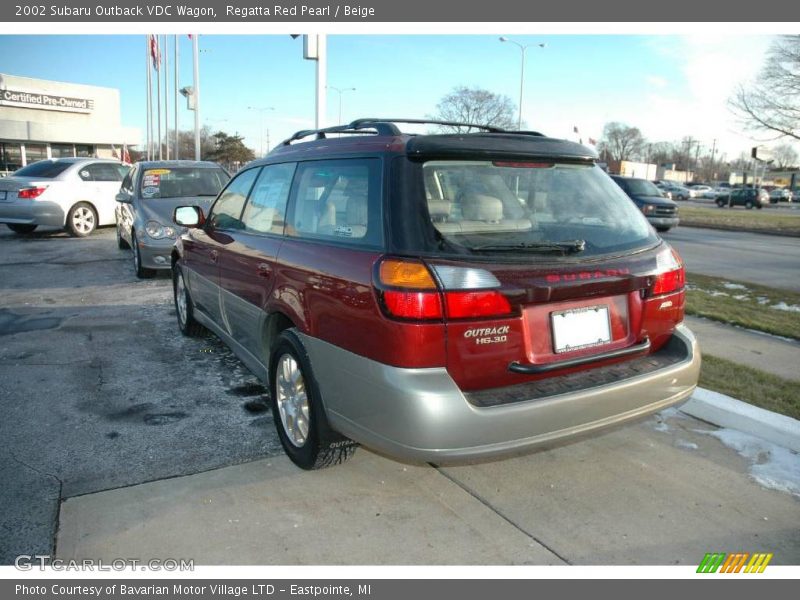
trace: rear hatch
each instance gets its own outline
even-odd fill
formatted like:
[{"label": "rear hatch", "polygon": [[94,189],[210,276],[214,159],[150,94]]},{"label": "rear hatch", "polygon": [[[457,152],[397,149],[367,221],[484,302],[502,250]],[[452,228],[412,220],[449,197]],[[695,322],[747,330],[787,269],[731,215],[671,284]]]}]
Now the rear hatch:
[{"label": "rear hatch", "polygon": [[[683,316],[683,267],[677,254],[655,235],[639,210],[607,175],[590,161],[564,158],[488,159],[476,160],[444,158],[420,161],[412,168],[422,180],[431,233],[417,238],[418,256],[406,260],[422,262],[431,274],[440,295],[441,318],[446,324],[447,370],[463,391],[502,387],[590,369],[654,352],[666,343]],[[406,230],[404,244],[415,240]]]}]

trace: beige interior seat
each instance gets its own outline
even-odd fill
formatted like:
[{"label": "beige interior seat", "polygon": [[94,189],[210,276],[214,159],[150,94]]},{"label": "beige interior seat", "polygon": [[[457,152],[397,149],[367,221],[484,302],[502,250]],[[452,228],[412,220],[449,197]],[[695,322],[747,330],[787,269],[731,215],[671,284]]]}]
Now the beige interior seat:
[{"label": "beige interior seat", "polygon": [[504,210],[502,201],[498,198],[488,195],[475,193],[466,195],[462,199],[461,205],[462,219],[458,221],[451,221],[444,223],[436,223],[435,226],[443,233],[466,233],[531,230],[532,222],[527,218],[513,219],[504,219]]},{"label": "beige interior seat", "polygon": [[346,207],[345,223],[335,228],[335,235],[343,237],[362,238],[366,235],[368,219],[368,200],[366,191],[363,193],[357,192],[348,196]]}]

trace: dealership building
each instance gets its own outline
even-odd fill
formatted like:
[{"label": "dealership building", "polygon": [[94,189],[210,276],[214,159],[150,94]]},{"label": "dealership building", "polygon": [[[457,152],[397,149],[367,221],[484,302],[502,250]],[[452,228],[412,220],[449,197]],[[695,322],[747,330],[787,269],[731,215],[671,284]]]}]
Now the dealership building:
[{"label": "dealership building", "polygon": [[120,96],[118,89],[36,79],[0,74],[0,175],[6,174],[30,163],[41,159],[79,156],[111,158],[115,152],[119,155],[124,145],[131,147],[141,143],[140,129],[122,126],[121,121]]}]

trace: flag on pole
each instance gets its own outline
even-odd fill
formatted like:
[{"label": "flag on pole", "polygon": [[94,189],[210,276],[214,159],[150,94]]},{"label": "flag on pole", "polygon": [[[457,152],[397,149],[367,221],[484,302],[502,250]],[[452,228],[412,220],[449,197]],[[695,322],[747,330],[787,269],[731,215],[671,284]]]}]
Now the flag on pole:
[{"label": "flag on pole", "polygon": [[150,53],[153,65],[156,70],[159,70],[161,59],[158,37],[157,35],[149,34],[150,42]]},{"label": "flag on pole", "polygon": [[588,140],[589,144],[595,146],[597,145],[597,140],[593,138],[589,137]]},{"label": "flag on pole", "polygon": [[578,135],[579,131],[577,126],[573,126],[573,131],[576,135],[577,133]]},{"label": "flag on pole", "polygon": [[123,144],[122,149],[121,160],[123,163],[130,164],[131,160],[130,154],[129,152],[126,144]]},{"label": "flag on pole", "polygon": [[119,159],[119,154],[114,144],[112,144],[111,147],[112,157],[116,159]]}]

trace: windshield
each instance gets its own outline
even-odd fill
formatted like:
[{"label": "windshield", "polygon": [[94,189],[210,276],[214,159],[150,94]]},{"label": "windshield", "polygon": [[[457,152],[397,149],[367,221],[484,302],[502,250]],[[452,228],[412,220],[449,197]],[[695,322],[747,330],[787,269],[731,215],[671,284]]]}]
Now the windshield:
[{"label": "windshield", "polygon": [[46,178],[55,178],[67,169],[73,163],[65,162],[59,162],[48,160],[43,160],[31,164],[18,170],[13,173],[14,176]]},{"label": "windshield", "polygon": [[650,181],[637,179],[627,179],[627,185],[631,194],[638,196],[649,196],[662,197],[661,191],[652,183]]},{"label": "windshield", "polygon": [[602,254],[630,249],[657,242],[657,237],[641,213],[620,188],[598,167],[593,165],[520,162],[448,161],[430,161],[423,165],[424,185],[430,217],[440,239],[440,250],[462,253],[488,253],[511,249],[527,252],[550,252],[561,249],[562,254],[580,252],[581,256]]},{"label": "windshield", "polygon": [[216,197],[230,178],[221,168],[203,168],[181,167],[179,168],[157,168],[144,170],[141,178],[140,191],[142,199],[193,197],[204,196]]}]

